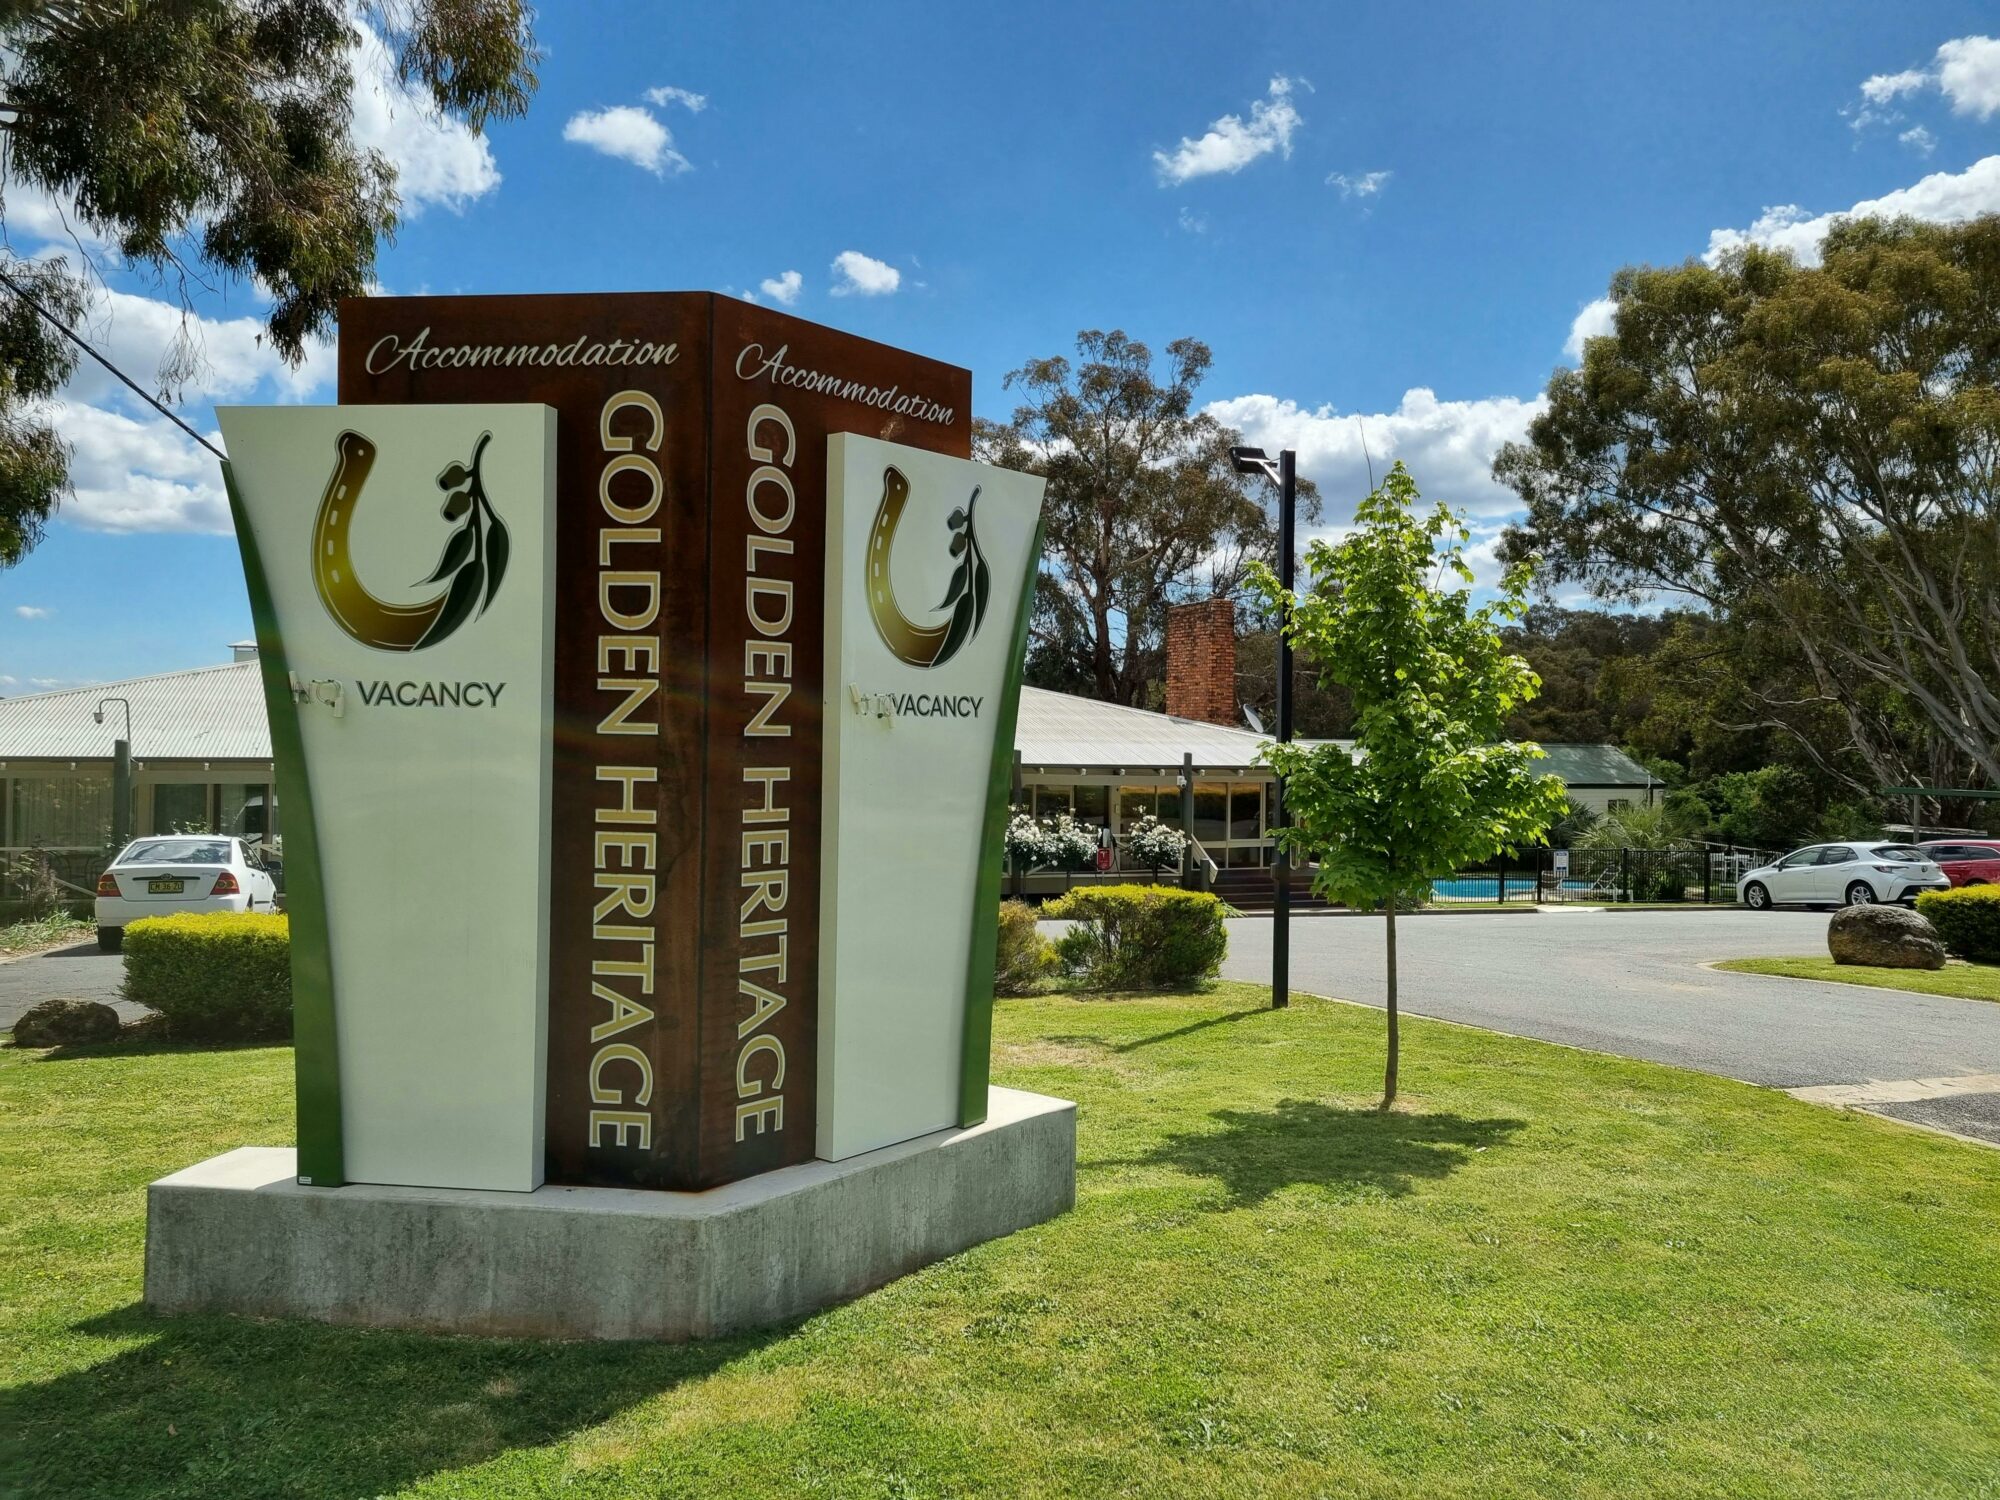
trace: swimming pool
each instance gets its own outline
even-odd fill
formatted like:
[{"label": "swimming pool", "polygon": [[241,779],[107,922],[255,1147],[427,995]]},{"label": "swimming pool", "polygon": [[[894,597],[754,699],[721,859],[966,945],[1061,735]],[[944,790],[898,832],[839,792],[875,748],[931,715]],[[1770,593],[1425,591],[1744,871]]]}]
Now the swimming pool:
[{"label": "swimming pool", "polygon": [[[1432,881],[1433,901],[1496,901],[1500,899],[1500,877],[1494,876],[1460,876]],[[1532,899],[1537,886],[1536,878],[1530,874],[1518,877],[1508,875],[1506,882],[1507,899]],[[1591,882],[1571,879],[1560,882],[1564,892],[1582,892],[1592,889]]]}]

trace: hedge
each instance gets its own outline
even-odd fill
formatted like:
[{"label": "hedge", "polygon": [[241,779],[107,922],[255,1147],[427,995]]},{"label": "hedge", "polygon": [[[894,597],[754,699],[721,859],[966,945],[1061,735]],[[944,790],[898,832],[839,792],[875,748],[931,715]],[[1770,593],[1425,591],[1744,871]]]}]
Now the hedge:
[{"label": "hedge", "polygon": [[1063,967],[1090,989],[1141,989],[1186,987],[1217,974],[1228,943],[1222,920],[1231,910],[1213,894],[1157,886],[1131,884],[1081,887],[1043,906],[1043,915],[1076,923],[1054,946]]},{"label": "hedge", "polygon": [[136,920],[125,928],[125,998],[158,1010],[174,1037],[227,1040],[288,1037],[293,1029],[288,920],[283,914],[188,913]]},{"label": "hedge", "polygon": [[1915,908],[1932,923],[1945,947],[1956,956],[1975,962],[2000,963],[2000,886],[1977,885],[1920,893]]},{"label": "hedge", "polygon": [[1018,996],[1028,994],[1056,967],[1055,948],[1037,930],[1037,914],[1034,908],[1016,899],[1000,903],[995,980],[995,995]]}]

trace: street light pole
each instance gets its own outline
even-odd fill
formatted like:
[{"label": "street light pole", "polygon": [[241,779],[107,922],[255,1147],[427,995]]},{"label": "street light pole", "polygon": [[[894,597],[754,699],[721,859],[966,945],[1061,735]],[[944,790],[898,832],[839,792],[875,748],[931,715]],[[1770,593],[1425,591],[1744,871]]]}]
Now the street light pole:
[{"label": "street light pole", "polygon": [[129,700],[122,697],[108,697],[99,701],[93,717],[96,723],[103,724],[106,704],[116,703],[122,707],[124,714],[124,735],[114,741],[112,842],[121,849],[131,838],[133,787],[130,747],[131,715]]},{"label": "street light pole", "polygon": [[[1283,450],[1274,464],[1261,449],[1240,446],[1230,449],[1233,468],[1240,474],[1261,474],[1277,486],[1279,493],[1279,562],[1281,583],[1288,595],[1295,590],[1296,456],[1294,450]],[[1289,1001],[1289,930],[1291,890],[1289,855],[1279,840],[1273,851],[1273,1008],[1285,1008]],[[1292,740],[1292,702],[1293,654],[1288,634],[1281,625],[1278,642],[1276,695],[1278,743],[1289,744]],[[1275,778],[1275,830],[1289,825],[1283,776]]]}]

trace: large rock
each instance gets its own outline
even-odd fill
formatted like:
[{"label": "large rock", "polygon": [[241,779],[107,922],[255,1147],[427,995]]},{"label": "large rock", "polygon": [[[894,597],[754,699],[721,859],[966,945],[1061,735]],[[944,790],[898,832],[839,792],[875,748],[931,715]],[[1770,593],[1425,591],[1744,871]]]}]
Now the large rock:
[{"label": "large rock", "polygon": [[1901,906],[1869,905],[1846,906],[1833,914],[1828,929],[1828,947],[1835,963],[1871,966],[1938,970],[1945,965],[1946,953],[1929,919]]},{"label": "large rock", "polygon": [[110,1005],[76,998],[54,998],[33,1006],[18,1018],[12,1031],[16,1047],[47,1048],[68,1044],[104,1041],[118,1037],[122,1021]]}]

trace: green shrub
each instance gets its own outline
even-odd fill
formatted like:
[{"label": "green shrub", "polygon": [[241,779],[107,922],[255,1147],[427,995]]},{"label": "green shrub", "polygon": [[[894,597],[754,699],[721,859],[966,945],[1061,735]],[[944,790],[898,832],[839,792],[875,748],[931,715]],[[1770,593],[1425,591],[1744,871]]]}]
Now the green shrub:
[{"label": "green shrub", "polygon": [[293,1030],[288,918],[279,914],[190,913],[138,920],[125,927],[125,997],[159,1011],[173,1036],[206,1039],[241,1039],[287,1037]]},{"label": "green shrub", "polygon": [[1978,885],[1919,894],[1916,909],[1931,922],[1948,951],[1972,962],[2000,963],[2000,886]]},{"label": "green shrub", "polygon": [[1063,968],[1091,989],[1146,989],[1189,986],[1216,974],[1228,944],[1222,918],[1230,911],[1215,895],[1160,886],[1112,885],[1081,887],[1044,906],[1043,915],[1075,923],[1054,946]]},{"label": "green shrub", "polygon": [[1056,963],[1054,946],[1039,933],[1036,910],[1025,902],[1010,900],[1000,902],[998,938],[996,952],[995,995],[1016,996],[1028,994],[1052,971]]}]

